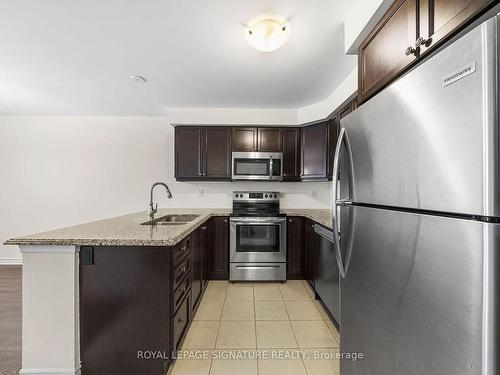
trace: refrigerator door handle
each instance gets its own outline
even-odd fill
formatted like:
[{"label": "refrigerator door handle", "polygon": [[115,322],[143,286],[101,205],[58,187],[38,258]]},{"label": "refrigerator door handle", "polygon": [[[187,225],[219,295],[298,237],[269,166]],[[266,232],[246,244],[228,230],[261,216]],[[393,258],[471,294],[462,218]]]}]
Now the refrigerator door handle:
[{"label": "refrigerator door handle", "polygon": [[[350,198],[352,195],[352,162],[351,151],[347,135],[345,128],[342,128],[339,135],[334,157],[333,170],[333,174],[332,178],[333,182],[332,192],[334,204],[332,206],[332,216],[333,236],[337,262],[340,274],[343,279],[346,275],[346,265],[342,257],[340,242],[339,220],[337,212],[337,207],[342,206],[347,206],[352,205],[353,202],[349,199],[337,199],[338,192],[337,187],[337,183],[339,172],[340,155],[342,144],[345,143],[349,158],[351,173],[349,173],[350,182],[349,180]],[[349,236],[348,241],[349,248],[352,244],[352,236]],[[352,228],[349,228],[349,231],[352,235]]]}]

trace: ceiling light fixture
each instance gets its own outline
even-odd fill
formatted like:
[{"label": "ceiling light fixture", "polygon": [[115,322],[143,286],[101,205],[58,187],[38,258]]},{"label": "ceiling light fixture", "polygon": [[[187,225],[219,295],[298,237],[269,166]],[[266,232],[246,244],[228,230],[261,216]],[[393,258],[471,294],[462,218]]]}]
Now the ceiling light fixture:
[{"label": "ceiling light fixture", "polygon": [[144,83],[146,82],[146,78],[142,76],[136,75],[132,75],[127,78],[133,82]]},{"label": "ceiling light fixture", "polygon": [[290,31],[290,25],[285,18],[273,16],[259,16],[250,21],[246,26],[245,32],[245,36],[249,44],[261,52],[271,52],[276,50],[285,44],[285,42],[289,39]]}]

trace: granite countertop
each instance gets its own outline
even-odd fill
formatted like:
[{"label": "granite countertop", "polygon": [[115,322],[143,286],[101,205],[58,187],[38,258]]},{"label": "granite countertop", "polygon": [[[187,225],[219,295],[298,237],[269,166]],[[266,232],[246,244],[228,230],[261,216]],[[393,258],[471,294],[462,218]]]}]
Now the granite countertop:
[{"label": "granite countertop", "polygon": [[[30,235],[11,239],[5,242],[6,245],[50,245],[109,246],[172,246],[176,244],[192,232],[212,216],[227,216],[231,213],[231,209],[160,209],[154,217],[158,218],[169,214],[193,214],[200,215],[196,219],[183,225],[140,225],[149,220],[147,212],[145,211],[63,228]],[[322,209],[284,209],[280,211],[291,216],[303,216],[311,219],[327,227],[331,228],[331,211]]]}]

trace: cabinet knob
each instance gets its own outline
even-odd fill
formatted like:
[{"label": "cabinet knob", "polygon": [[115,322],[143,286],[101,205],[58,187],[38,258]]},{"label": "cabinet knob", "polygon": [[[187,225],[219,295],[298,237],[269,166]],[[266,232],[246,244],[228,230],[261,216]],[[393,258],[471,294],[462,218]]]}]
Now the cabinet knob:
[{"label": "cabinet knob", "polygon": [[207,228],[207,226],[205,226],[201,227],[202,230],[206,230]]},{"label": "cabinet knob", "polygon": [[186,267],[182,267],[181,270],[184,274],[186,271]]},{"label": "cabinet knob", "polygon": [[416,50],[416,49],[411,46],[410,46],[406,49],[405,54],[407,56],[408,56],[412,54],[415,54]]},{"label": "cabinet knob", "polygon": [[431,39],[426,39],[422,37],[419,37],[415,42],[415,47],[419,47],[423,45],[426,46],[427,44],[430,40]]},{"label": "cabinet knob", "polygon": [[227,223],[227,219],[225,219],[224,222]]},{"label": "cabinet knob", "polygon": [[183,322],[182,318],[179,317],[177,320],[178,323],[182,323]]},{"label": "cabinet knob", "polygon": [[292,223],[292,219],[289,219],[289,222]]}]

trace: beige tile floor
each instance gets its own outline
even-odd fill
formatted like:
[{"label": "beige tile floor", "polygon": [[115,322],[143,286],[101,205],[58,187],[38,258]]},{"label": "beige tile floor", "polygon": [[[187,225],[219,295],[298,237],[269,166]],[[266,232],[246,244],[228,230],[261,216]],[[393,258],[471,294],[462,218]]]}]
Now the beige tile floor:
[{"label": "beige tile floor", "polygon": [[334,375],[340,373],[338,360],[328,358],[330,354],[339,352],[339,334],[319,303],[314,300],[314,294],[305,280],[298,280],[285,283],[238,283],[232,284],[225,281],[211,281],[209,284],[185,339],[181,350],[182,358],[178,359],[169,371],[169,375]]}]

